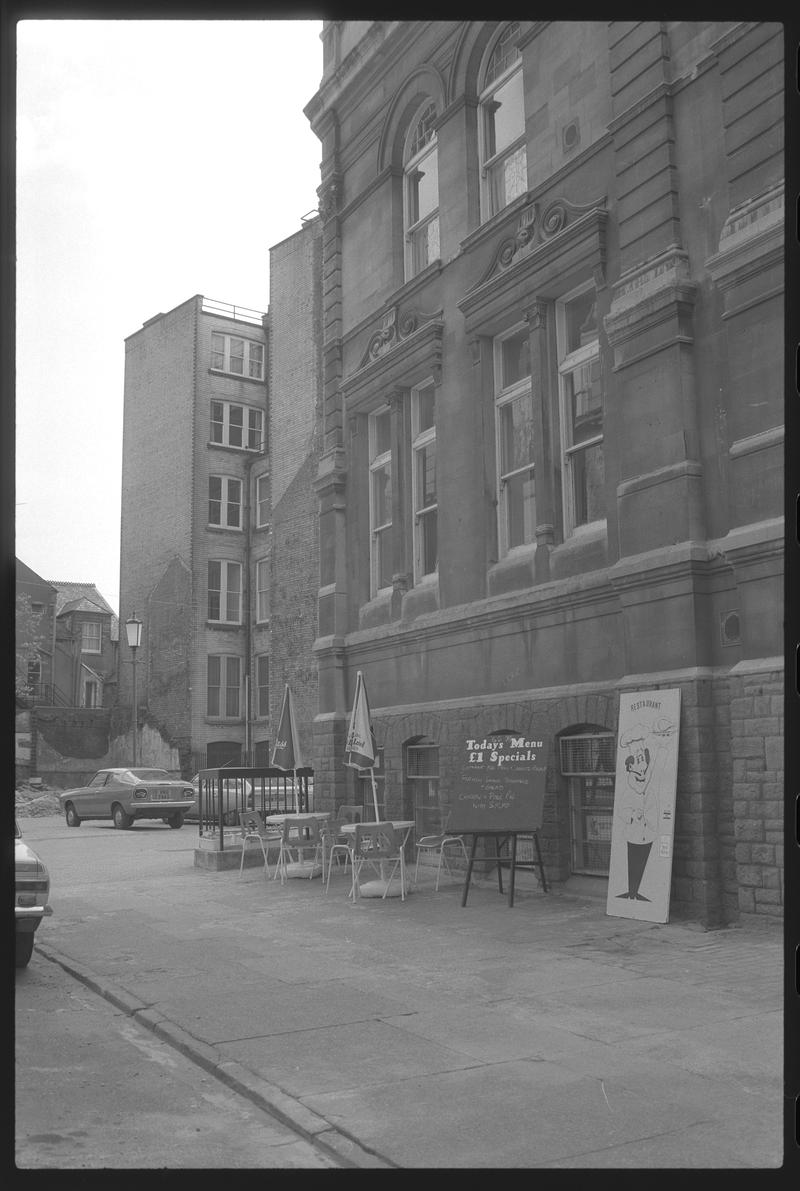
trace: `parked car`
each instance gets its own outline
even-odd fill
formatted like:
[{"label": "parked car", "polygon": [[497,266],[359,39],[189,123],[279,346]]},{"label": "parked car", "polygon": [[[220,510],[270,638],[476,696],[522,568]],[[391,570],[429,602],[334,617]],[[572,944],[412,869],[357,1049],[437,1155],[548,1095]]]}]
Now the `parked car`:
[{"label": "parked car", "polygon": [[112,819],[117,829],[128,829],[138,819],[159,819],[176,829],[182,827],[185,815],[194,801],[194,792],[189,782],[172,778],[166,770],[146,768],[112,768],[98,771],[86,786],[68,790],[59,795],[59,802],[65,813],[67,826],[78,827],[84,819]]},{"label": "parked car", "polygon": [[[220,784],[222,788],[222,807],[223,821],[225,825],[237,825],[239,809],[253,809],[253,790],[252,783],[245,779],[232,779],[222,779]],[[217,783],[213,781],[208,789],[204,791],[204,813],[208,816],[211,805],[215,818],[218,811],[219,794],[217,792]],[[194,802],[185,814],[188,819],[199,819],[200,814],[199,803],[199,774],[195,774],[192,780]]]},{"label": "parked car", "polygon": [[52,914],[52,908],[49,904],[50,877],[46,865],[32,848],[24,842],[19,824],[15,819],[15,967],[25,968],[30,960],[33,951],[34,935],[44,917]]}]

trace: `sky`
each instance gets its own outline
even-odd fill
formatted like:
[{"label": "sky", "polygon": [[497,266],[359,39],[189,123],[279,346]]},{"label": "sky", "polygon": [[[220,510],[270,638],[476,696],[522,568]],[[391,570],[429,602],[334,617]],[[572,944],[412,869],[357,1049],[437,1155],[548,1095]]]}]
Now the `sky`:
[{"label": "sky", "polygon": [[93,583],[119,614],[119,567],[124,341],[148,319],[200,293],[210,299],[267,312],[269,299],[269,248],[301,229],[301,217],[316,209],[321,149],[302,110],[318,89],[322,73],[321,20],[24,20],[17,25],[17,286],[15,555],[46,580]]}]

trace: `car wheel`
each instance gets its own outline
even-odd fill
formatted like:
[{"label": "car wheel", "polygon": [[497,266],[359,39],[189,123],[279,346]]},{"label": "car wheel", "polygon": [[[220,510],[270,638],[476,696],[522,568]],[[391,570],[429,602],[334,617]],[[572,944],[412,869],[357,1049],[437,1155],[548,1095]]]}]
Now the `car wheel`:
[{"label": "car wheel", "polygon": [[169,816],[167,821],[171,829],[180,829],[183,825],[184,817],[182,812],[178,811]]},{"label": "car wheel", "polygon": [[129,829],[134,819],[118,804],[115,804],[112,811],[112,816],[115,828],[120,829]]},{"label": "car wheel", "polygon": [[16,932],[15,945],[15,966],[18,968],[23,968],[27,966],[32,956],[34,941],[34,931],[28,931],[26,932]]},{"label": "car wheel", "polygon": [[74,807],[73,803],[68,803],[65,808],[65,814],[66,822],[68,827],[79,827],[81,823],[81,819]]}]

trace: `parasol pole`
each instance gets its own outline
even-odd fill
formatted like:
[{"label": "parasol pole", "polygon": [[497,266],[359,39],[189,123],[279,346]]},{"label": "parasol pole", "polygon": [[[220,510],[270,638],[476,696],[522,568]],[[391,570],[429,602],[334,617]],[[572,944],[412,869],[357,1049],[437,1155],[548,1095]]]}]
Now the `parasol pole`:
[{"label": "parasol pole", "polygon": [[379,813],[378,804],[376,784],[374,772],[374,768],[370,766],[370,771],[375,817],[376,822],[380,821],[380,817]]}]

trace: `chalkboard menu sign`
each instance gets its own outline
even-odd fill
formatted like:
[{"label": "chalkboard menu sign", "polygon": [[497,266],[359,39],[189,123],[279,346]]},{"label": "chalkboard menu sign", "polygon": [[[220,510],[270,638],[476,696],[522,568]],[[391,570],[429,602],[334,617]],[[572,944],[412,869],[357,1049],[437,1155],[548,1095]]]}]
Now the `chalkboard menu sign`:
[{"label": "chalkboard menu sign", "polygon": [[453,790],[448,833],[527,832],[538,830],[542,824],[545,789],[546,757],[543,736],[510,735],[466,736]]}]

